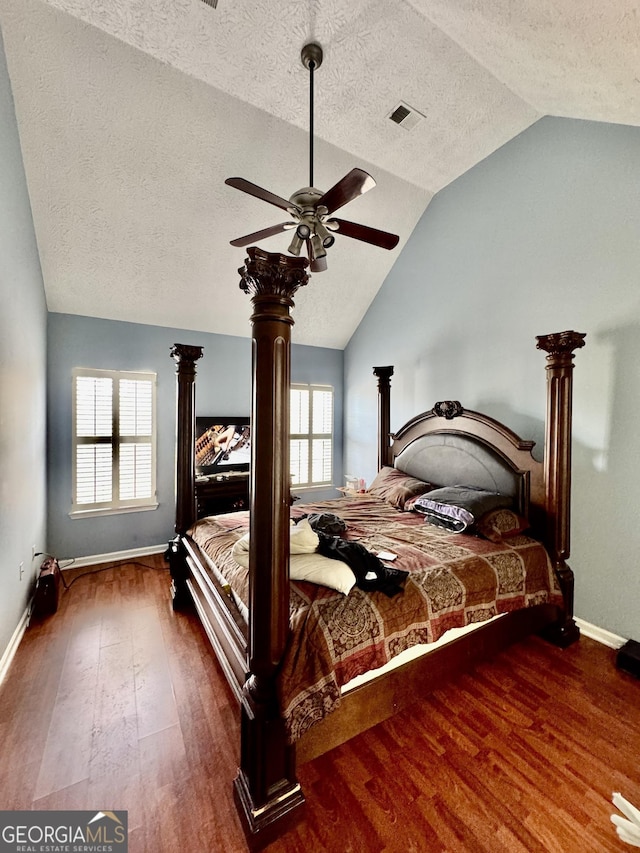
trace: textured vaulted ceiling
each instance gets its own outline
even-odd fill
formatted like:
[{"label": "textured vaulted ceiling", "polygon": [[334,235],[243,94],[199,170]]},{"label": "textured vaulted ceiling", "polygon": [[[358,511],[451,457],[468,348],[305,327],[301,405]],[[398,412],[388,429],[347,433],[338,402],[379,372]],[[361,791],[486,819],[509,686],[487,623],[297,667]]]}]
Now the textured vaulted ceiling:
[{"label": "textured vaulted ceiling", "polygon": [[[343,348],[370,303],[434,193],[546,114],[630,124],[640,124],[639,12],[628,0],[532,0],[528,4],[502,0],[221,0],[215,10],[198,0],[0,0],[0,16],[49,310],[236,335],[248,334],[249,300],[237,287],[245,250],[231,248],[229,240],[283,220],[281,211],[224,185],[225,177],[241,176],[285,198],[308,183],[308,73],[299,62],[300,49],[310,39],[321,43],[326,57],[316,76],[315,185],[325,190],[356,165],[370,172],[378,186],[343,209],[343,217],[400,234],[400,244],[392,253],[340,236],[328,254],[328,271],[315,275],[296,298],[294,341]],[[387,116],[403,100],[426,116],[411,132],[397,126]],[[265,250],[286,252],[287,234],[261,242]]]}]

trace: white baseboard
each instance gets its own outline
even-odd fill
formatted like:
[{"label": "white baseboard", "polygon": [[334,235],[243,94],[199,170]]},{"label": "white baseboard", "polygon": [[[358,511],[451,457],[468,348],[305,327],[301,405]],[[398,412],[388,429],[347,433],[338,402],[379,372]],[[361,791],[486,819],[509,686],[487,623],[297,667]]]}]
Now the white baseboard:
[{"label": "white baseboard", "polygon": [[72,569],[104,563],[115,562],[125,560],[133,560],[137,558],[160,553],[165,553],[169,544],[165,542],[161,545],[149,546],[137,549],[131,549],[122,551],[76,558],[71,562],[64,559],[60,560],[61,566],[61,570]]},{"label": "white baseboard", "polygon": [[1,684],[15,655],[29,622],[30,610],[30,606],[27,606],[11,638],[7,647],[2,655],[0,662],[0,684]]},{"label": "white baseboard", "polygon": [[575,621],[580,630],[583,635],[592,639],[613,649],[618,649],[626,643],[626,639],[586,621],[576,617]]}]

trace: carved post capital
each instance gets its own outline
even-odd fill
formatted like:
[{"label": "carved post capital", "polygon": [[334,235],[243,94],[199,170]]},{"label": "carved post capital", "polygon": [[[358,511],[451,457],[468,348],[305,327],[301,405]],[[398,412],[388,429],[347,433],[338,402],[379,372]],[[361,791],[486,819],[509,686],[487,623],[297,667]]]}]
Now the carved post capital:
[{"label": "carved post capital", "polygon": [[245,265],[238,270],[241,276],[240,289],[254,297],[265,296],[275,296],[291,301],[298,288],[307,284],[309,279],[306,269],[309,261],[303,257],[286,256],[281,254],[267,252],[257,247],[249,247],[247,251],[249,256],[245,261]]},{"label": "carved post capital", "polygon": [[201,358],[203,354],[203,347],[199,346],[175,343],[170,350],[170,355],[176,363],[179,370],[182,365],[195,365],[195,361]]},{"label": "carved post capital", "polygon": [[390,388],[390,381],[394,371],[394,366],[379,366],[373,368],[373,373],[378,379],[378,388],[379,392],[384,391]]},{"label": "carved post capital", "polygon": [[388,381],[394,373],[394,366],[377,366],[373,368],[373,374],[380,379],[384,379]]},{"label": "carved post capital", "polygon": [[574,356],[573,355],[574,350],[584,347],[586,334],[569,330],[562,332],[539,336],[536,336],[537,344],[537,348],[547,352],[548,354],[547,359],[551,362],[571,362]]}]

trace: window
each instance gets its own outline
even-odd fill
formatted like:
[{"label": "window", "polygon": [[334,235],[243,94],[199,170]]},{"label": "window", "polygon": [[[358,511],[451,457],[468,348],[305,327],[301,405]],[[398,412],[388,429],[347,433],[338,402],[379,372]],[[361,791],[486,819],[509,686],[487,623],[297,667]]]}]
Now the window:
[{"label": "window", "polygon": [[136,373],[78,368],[73,373],[73,498],[72,515],[81,515],[156,508],[155,455],[155,399],[156,377],[155,373]]},{"label": "window", "polygon": [[290,468],[293,486],[308,486],[331,485],[333,477],[333,388],[329,386],[301,385],[293,385],[290,394]]}]

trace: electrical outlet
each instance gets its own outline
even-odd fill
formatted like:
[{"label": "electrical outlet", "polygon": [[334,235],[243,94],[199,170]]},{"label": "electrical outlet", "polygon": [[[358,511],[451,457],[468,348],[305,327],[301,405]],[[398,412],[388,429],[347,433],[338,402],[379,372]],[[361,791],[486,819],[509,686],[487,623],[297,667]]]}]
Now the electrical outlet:
[{"label": "electrical outlet", "polygon": [[19,578],[21,582],[24,572],[24,561],[21,561],[19,565]]}]

